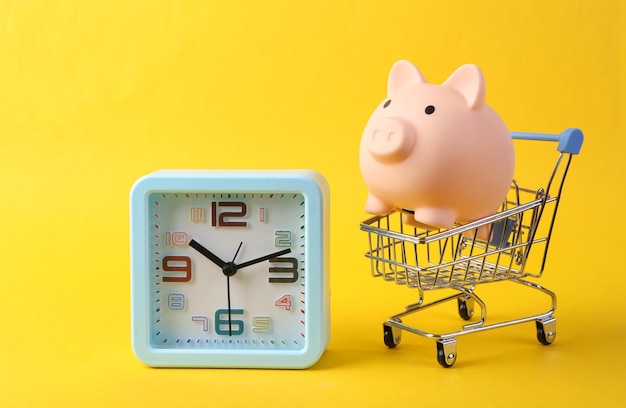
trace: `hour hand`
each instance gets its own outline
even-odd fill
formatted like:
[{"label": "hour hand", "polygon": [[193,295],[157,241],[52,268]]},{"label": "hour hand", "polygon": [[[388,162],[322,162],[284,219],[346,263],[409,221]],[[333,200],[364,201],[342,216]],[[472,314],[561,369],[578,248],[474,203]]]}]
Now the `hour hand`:
[{"label": "hour hand", "polygon": [[226,263],[221,259],[209,250],[203,246],[193,239],[189,242],[189,246],[193,248],[208,259],[222,269]]},{"label": "hour hand", "polygon": [[286,249],[268,255],[251,260],[237,265],[237,268],[240,269],[249,266],[277,257],[291,252],[291,250],[290,249]]}]

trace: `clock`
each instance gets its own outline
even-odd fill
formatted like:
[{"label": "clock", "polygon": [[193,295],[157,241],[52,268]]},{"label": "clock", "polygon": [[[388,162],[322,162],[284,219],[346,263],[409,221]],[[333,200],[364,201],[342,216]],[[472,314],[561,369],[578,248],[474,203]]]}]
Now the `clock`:
[{"label": "clock", "polygon": [[206,171],[166,170],[153,173],[139,179],[132,188],[130,196],[131,300],[131,334],[133,350],[138,359],[151,366],[194,367],[304,368],[314,364],[321,356],[329,341],[329,187],[320,173],[309,170],[249,171]]}]

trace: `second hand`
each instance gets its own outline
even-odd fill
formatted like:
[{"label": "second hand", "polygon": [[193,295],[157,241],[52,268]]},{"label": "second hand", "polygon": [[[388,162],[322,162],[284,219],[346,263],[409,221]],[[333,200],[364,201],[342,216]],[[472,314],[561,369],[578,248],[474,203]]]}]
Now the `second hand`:
[{"label": "second hand", "polygon": [[[232,336],[232,325],[231,306],[230,285],[230,275],[227,275],[227,298],[228,312],[229,332],[229,336]],[[232,263],[234,263],[237,256],[242,246],[243,242],[240,242],[240,244],[233,258]]]}]

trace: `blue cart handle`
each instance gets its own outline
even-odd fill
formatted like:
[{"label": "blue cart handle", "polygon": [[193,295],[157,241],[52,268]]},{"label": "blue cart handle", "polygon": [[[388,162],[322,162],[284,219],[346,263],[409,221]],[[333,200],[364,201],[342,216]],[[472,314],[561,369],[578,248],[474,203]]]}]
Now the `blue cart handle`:
[{"label": "blue cart handle", "polygon": [[526,133],[522,132],[511,132],[512,139],[530,140],[545,141],[558,142],[557,150],[562,153],[577,154],[580,152],[584,139],[582,130],[575,128],[569,128],[559,134]]}]

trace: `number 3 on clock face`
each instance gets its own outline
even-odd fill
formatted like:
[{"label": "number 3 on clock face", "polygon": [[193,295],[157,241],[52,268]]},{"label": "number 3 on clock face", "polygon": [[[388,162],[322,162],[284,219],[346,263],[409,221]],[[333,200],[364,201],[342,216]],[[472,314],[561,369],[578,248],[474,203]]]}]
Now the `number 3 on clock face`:
[{"label": "number 3 on clock face", "polygon": [[316,171],[162,171],[145,176],[136,182],[131,192],[131,310],[133,350],[139,359],[151,366],[304,368],[314,364],[324,351],[329,339],[329,193],[326,181]]}]

